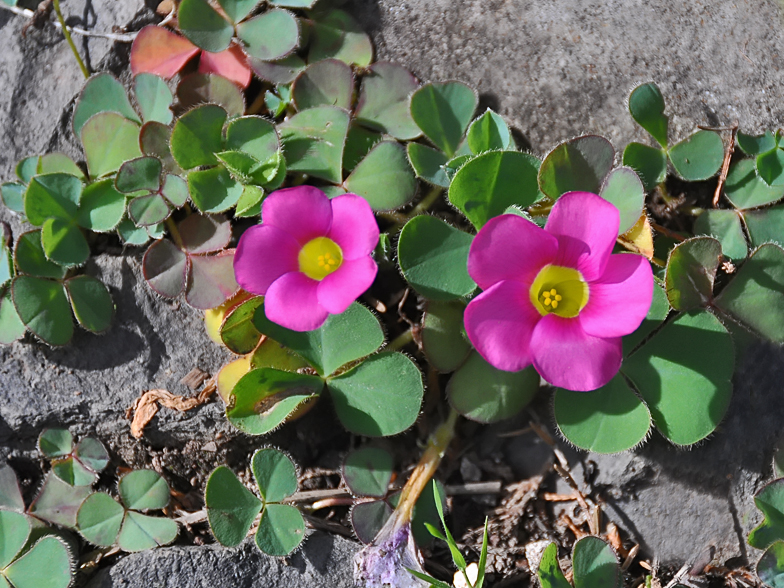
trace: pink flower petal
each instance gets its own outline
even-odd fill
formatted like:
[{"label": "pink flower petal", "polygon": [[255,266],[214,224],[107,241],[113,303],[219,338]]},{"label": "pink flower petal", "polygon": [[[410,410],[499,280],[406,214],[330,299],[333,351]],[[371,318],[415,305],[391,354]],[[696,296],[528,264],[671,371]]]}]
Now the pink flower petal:
[{"label": "pink flower petal", "polygon": [[329,199],[322,191],[310,186],[302,186],[278,190],[272,193],[263,201],[261,213],[263,224],[276,227],[288,233],[302,245],[319,236],[326,236],[329,232],[332,222],[332,207]]},{"label": "pink flower petal", "polygon": [[[559,238],[560,248],[556,264],[578,269],[587,281],[593,281],[599,278],[602,274],[617,237],[621,214],[615,206],[595,194],[584,192],[569,192],[560,197],[553,207],[545,227],[547,232]],[[587,245],[589,251],[584,253],[581,243]]]},{"label": "pink flower petal", "polygon": [[234,262],[234,270],[237,281],[244,290],[259,295],[264,295],[273,282],[285,274],[298,271],[298,257],[300,245],[293,237],[277,227],[264,225],[256,225],[245,231],[240,239],[236,252]]},{"label": "pink flower petal", "polygon": [[610,256],[604,273],[599,280],[589,285],[590,291],[588,303],[578,316],[583,329],[586,333],[598,337],[620,337],[634,332],[644,319],[650,307],[653,293],[653,276],[650,264],[643,256],[632,254],[618,254]]},{"label": "pink flower petal", "polygon": [[530,344],[533,365],[541,376],[552,385],[574,391],[587,391],[594,390],[608,383],[619,370],[622,358],[621,338],[600,338],[589,335],[583,331],[579,319],[566,319],[550,313],[541,319],[534,329]]},{"label": "pink flower petal", "polygon": [[372,258],[367,255],[359,259],[351,260],[344,260],[340,268],[327,276],[318,285],[318,299],[320,304],[332,314],[341,314],[353,302],[370,287],[374,280],[378,269],[376,264]]},{"label": "pink flower petal", "polygon": [[507,371],[520,371],[532,363],[528,345],[537,322],[542,318],[530,302],[527,287],[518,281],[500,281],[472,300],[465,310],[464,319],[466,332],[470,341],[483,358],[496,368]]},{"label": "pink flower petal", "polygon": [[487,222],[474,239],[469,250],[468,265],[468,272],[472,279],[484,290],[503,280],[516,280],[530,285],[541,268],[554,261],[558,248],[558,242],[556,238],[526,219],[510,214],[493,218]]},{"label": "pink flower petal", "polygon": [[354,260],[369,255],[377,245],[379,238],[379,230],[371,208],[365,199],[355,194],[346,194],[334,198],[330,201],[332,208],[332,225],[328,237],[337,243],[341,248],[344,260]]},{"label": "pink flower petal", "polygon": [[318,328],[324,323],[328,316],[329,312],[319,304],[317,295],[319,282],[310,278],[299,272],[291,272],[282,276],[274,282],[267,290],[264,303],[266,316],[270,320],[286,328],[296,331],[310,331]]},{"label": "pink flower petal", "polygon": [[130,59],[131,70],[134,75],[141,73],[152,73],[167,79],[175,75],[194,56],[201,50],[185,38],[165,28],[153,25],[148,25],[139,31],[132,45]]},{"label": "pink flower petal", "polygon": [[230,80],[243,89],[247,88],[251,79],[251,70],[248,64],[247,58],[241,47],[234,44],[227,49],[218,53],[202,52],[200,59],[198,71],[202,73],[215,73]]}]

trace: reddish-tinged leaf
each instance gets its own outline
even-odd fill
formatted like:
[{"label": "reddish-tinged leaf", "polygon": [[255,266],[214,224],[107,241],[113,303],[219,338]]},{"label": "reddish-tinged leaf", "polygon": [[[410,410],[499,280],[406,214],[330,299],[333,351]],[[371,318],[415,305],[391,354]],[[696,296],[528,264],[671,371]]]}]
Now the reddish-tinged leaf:
[{"label": "reddish-tinged leaf", "polygon": [[192,255],[204,254],[222,250],[227,246],[231,238],[231,228],[230,223],[220,216],[208,216],[196,214],[192,214],[184,220],[178,226],[182,240],[183,246],[188,253]]},{"label": "reddish-tinged leaf", "polygon": [[143,258],[143,274],[150,287],[163,296],[173,298],[179,295],[185,286],[190,263],[188,256],[168,240],[162,239],[150,246]]},{"label": "reddish-tinged leaf", "polygon": [[200,59],[198,71],[202,73],[214,73],[230,80],[243,89],[247,88],[251,79],[251,71],[247,57],[239,45],[233,44],[230,48],[219,53],[202,52]]},{"label": "reddish-tinged leaf", "polygon": [[191,256],[191,272],[186,292],[186,301],[195,308],[205,310],[219,306],[236,293],[240,289],[235,279],[233,266],[234,258],[233,248],[211,256],[197,255]]},{"label": "reddish-tinged leaf", "polygon": [[167,79],[177,74],[187,62],[201,50],[192,44],[189,40],[162,27],[150,25],[143,28],[138,34],[132,45],[130,60],[131,68],[134,75],[141,73],[152,73]]}]

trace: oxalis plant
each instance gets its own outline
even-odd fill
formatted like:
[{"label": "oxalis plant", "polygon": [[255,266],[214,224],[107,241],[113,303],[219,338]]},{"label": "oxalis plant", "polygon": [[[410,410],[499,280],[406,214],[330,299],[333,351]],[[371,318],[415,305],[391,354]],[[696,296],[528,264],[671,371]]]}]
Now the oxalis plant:
[{"label": "oxalis plant", "polygon": [[[488,424],[519,414],[539,392],[550,396],[559,433],[578,448],[607,454],[629,450],[656,431],[676,446],[691,446],[713,433],[730,403],[736,343],[743,345],[749,333],[773,343],[784,343],[784,250],[782,244],[784,169],[779,131],[754,136],[728,129],[701,128],[679,142],[671,138],[664,99],[655,83],[640,84],[629,96],[629,113],[651,136],[651,144],[631,143],[619,157],[611,143],[596,134],[570,138],[541,158],[519,149],[505,120],[491,109],[477,115],[478,94],[463,82],[421,83],[401,65],[373,61],[371,41],[347,12],[305,1],[274,2],[181,0],[172,21],[140,30],[132,47],[130,84],[103,72],[89,78],[73,109],[73,130],[83,147],[83,161],[56,152],[24,158],[16,167],[17,178],[2,185],[2,202],[27,224],[18,236],[0,230],[0,342],[9,343],[30,334],[50,345],[68,344],[75,324],[95,333],[108,330],[115,309],[106,286],[85,271],[90,255],[108,238],[141,249],[141,270],[152,291],[204,311],[208,333],[238,356],[218,373],[217,384],[230,423],[248,435],[263,435],[311,410],[333,410],[348,432],[367,437],[396,436],[419,417],[424,393],[423,375],[444,381],[449,415],[431,437],[416,468],[392,504],[386,458],[356,461],[345,482],[361,497],[363,475],[376,481],[374,521],[359,521],[369,543],[357,558],[357,579],[366,585],[422,586],[412,531],[414,509],[451,442],[459,416]],[[289,502],[297,487],[296,466],[282,451],[267,447],[251,458],[252,490],[224,466],[212,472],[205,497],[210,525],[219,543],[236,546],[255,525],[258,547],[281,557],[297,549],[305,535],[304,518]],[[143,513],[166,506],[159,476],[133,473],[120,480],[119,500],[101,492],[79,499],[72,525],[90,542],[134,551],[133,524],[163,545],[176,536],[176,523]],[[96,471],[84,449],[55,438],[51,484],[76,488]],[[396,289],[416,294],[423,315],[406,330],[380,318]],[[717,176],[715,196],[684,205],[667,191],[673,176],[683,182],[704,182]],[[592,569],[585,553],[605,560],[605,548],[592,539],[575,545],[574,566]],[[246,90],[255,74],[263,90]]]}]

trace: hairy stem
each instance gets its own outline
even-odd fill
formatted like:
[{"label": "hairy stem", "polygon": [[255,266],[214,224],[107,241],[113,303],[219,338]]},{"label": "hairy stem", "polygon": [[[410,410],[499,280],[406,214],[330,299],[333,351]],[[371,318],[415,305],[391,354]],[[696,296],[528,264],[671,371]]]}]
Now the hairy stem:
[{"label": "hairy stem", "polygon": [[401,334],[392,341],[383,351],[395,351],[405,346],[413,341],[413,333],[411,329],[409,329]]},{"label": "hairy stem", "polygon": [[438,427],[429,440],[426,448],[420,460],[406,484],[402,489],[398,505],[393,515],[397,525],[411,522],[414,506],[422,492],[426,488],[439,466],[442,458],[454,436],[458,413],[451,408],[447,419]]},{"label": "hairy stem", "polygon": [[72,38],[61,11],[59,0],[53,0],[53,6],[65,38],[85,78],[86,79],[90,77],[90,73],[79,53]]}]

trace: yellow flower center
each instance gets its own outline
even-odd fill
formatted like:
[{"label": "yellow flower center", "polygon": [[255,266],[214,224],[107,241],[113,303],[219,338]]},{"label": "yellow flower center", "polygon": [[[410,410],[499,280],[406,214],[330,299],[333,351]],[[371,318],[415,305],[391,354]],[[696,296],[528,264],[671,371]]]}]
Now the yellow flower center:
[{"label": "yellow flower center", "polygon": [[315,280],[320,281],[335,271],[341,266],[343,259],[342,251],[338,244],[326,237],[317,237],[304,245],[300,251],[298,258],[299,270],[307,276]]},{"label": "yellow flower center", "polygon": [[529,294],[532,303],[542,316],[552,313],[564,318],[573,318],[577,316],[587,303],[589,298],[589,288],[579,271],[571,268],[552,265],[547,265],[539,272],[530,289]]}]

